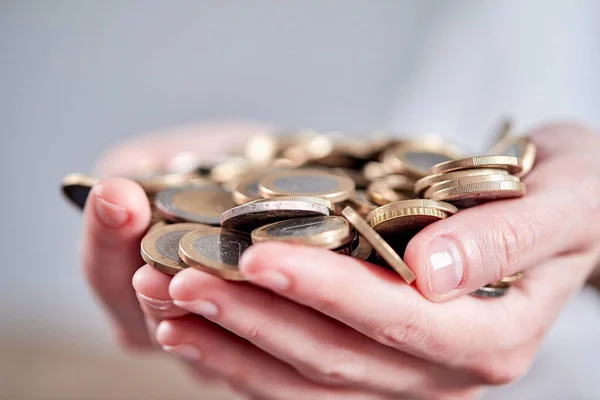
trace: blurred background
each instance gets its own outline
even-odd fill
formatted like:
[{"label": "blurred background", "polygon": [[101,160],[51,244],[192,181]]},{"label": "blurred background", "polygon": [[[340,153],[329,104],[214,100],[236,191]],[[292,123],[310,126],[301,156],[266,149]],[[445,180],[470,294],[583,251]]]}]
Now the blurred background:
[{"label": "blurred background", "polygon": [[[208,399],[231,398],[224,390],[197,386],[190,376],[166,356],[125,354],[114,343],[105,318],[83,281],[78,260],[82,216],[59,196],[60,180],[68,172],[88,172],[96,158],[106,149],[135,134],[193,122],[234,118],[275,123],[287,128],[348,129],[353,131],[385,129],[416,135],[427,131],[442,134],[472,152],[484,149],[502,115],[512,115],[522,131],[543,120],[567,117],[599,126],[600,15],[595,1],[324,1],[281,2],[261,1],[20,1],[0,0],[0,178],[3,185],[0,212],[0,248],[3,259],[0,300],[0,399]],[[600,299],[590,288],[576,298],[547,341],[562,344],[564,352],[559,358],[546,345],[529,377],[519,384],[493,391],[487,398],[600,398],[579,390],[597,378],[590,354],[600,355]],[[527,382],[545,380],[543,393]]]}]

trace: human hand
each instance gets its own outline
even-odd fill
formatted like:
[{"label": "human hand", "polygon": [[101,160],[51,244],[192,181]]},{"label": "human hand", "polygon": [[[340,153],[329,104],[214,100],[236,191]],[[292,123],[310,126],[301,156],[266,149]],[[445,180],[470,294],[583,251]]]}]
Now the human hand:
[{"label": "human hand", "polygon": [[[190,268],[171,278],[147,266],[137,272],[133,285],[148,305],[156,299],[167,300],[147,315],[159,315],[157,341],[169,351],[182,355],[190,364],[216,373],[251,397],[275,399],[338,398],[385,398],[463,399],[476,397],[485,386],[503,384],[521,378],[530,368],[541,341],[567,301],[580,290],[596,265],[600,249],[600,137],[577,125],[557,125],[540,128],[531,134],[538,147],[538,162],[526,180],[528,194],[523,198],[483,204],[428,226],[409,243],[404,259],[417,275],[416,286],[406,286],[398,275],[381,268],[324,250],[281,243],[266,243],[253,246],[242,256],[241,269],[253,285],[226,281]],[[465,295],[488,283],[520,271],[526,273],[503,298],[485,299]],[[454,263],[444,266],[431,263],[433,253],[450,256]],[[194,313],[167,319],[164,313],[185,313]],[[205,321],[192,314],[204,315]]]}]

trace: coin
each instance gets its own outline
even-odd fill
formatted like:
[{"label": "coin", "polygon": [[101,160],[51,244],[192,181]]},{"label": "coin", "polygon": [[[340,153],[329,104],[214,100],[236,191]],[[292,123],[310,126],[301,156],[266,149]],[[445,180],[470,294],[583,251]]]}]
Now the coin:
[{"label": "coin", "polygon": [[369,181],[373,181],[379,178],[381,178],[395,173],[394,169],[385,164],[378,162],[371,161],[367,162],[363,168],[363,174]]},{"label": "coin", "polygon": [[220,162],[211,169],[210,178],[218,183],[224,183],[229,182],[238,178],[249,172],[251,168],[251,164],[247,159],[240,157],[233,157]]},{"label": "coin", "polygon": [[422,195],[426,189],[436,183],[449,180],[454,180],[470,176],[475,176],[494,175],[501,174],[508,175],[508,171],[504,169],[484,168],[478,168],[474,169],[460,170],[450,172],[434,174],[426,176],[416,181],[414,185],[414,190],[417,195]]},{"label": "coin", "polygon": [[241,180],[235,187],[232,191],[233,201],[238,205],[242,205],[247,203],[251,201],[257,200],[262,198],[258,190],[258,180],[263,176],[261,175],[259,176],[255,176]]},{"label": "coin", "polygon": [[491,175],[461,177],[456,179],[439,182],[434,184],[425,191],[423,195],[426,198],[430,198],[432,193],[443,190],[470,184],[481,184],[489,182],[507,181],[514,182],[520,182],[519,178],[515,176],[507,174],[489,174]]},{"label": "coin", "polygon": [[524,177],[531,171],[535,162],[537,150],[534,142],[528,137],[525,136],[521,137],[510,137],[506,138],[500,142],[490,150],[490,154],[497,155],[513,156],[522,160],[522,169],[520,172],[516,172],[515,175],[519,177]]},{"label": "coin", "polygon": [[215,185],[205,185],[207,186],[193,187],[175,188],[164,190],[158,193],[155,199],[156,206],[166,220],[178,222],[183,221],[207,224],[210,225],[219,225],[220,217],[223,212],[236,205],[233,200],[230,193]]},{"label": "coin", "polygon": [[253,243],[269,241],[286,241],[333,249],[340,247],[349,243],[352,239],[350,226],[344,218],[336,216],[317,216],[319,217],[298,218],[280,221],[265,225],[252,231],[251,235]]},{"label": "coin", "polygon": [[361,170],[345,168],[332,168],[331,172],[347,177],[353,180],[357,189],[363,189],[368,186],[369,182],[362,172]]},{"label": "coin", "polygon": [[83,210],[91,189],[100,179],[81,174],[73,173],[65,176],[62,181],[61,188],[64,197],[81,210]]},{"label": "coin", "polygon": [[190,223],[181,223],[168,225],[164,223],[153,226],[142,240],[141,245],[141,256],[145,262],[161,272],[173,275],[187,267],[179,258],[179,242],[183,235],[200,228],[207,227],[205,225]]},{"label": "coin", "polygon": [[433,166],[440,163],[456,159],[461,156],[461,151],[454,146],[437,139],[428,140],[424,139],[405,142],[384,152],[381,157],[382,162],[393,169],[397,173],[407,175],[415,179],[421,178],[426,175],[428,170]]},{"label": "coin", "polygon": [[414,198],[414,181],[406,176],[400,175],[390,175],[373,181],[368,187],[367,190],[367,194],[370,200],[374,203],[381,206],[395,201],[406,200]]},{"label": "coin", "polygon": [[373,247],[371,245],[363,236],[359,235],[359,242],[357,247],[353,250],[351,254],[354,258],[365,261],[370,257],[373,251]]},{"label": "coin", "polygon": [[[422,201],[418,203],[412,202],[408,201],[399,201],[382,206],[369,213],[366,218],[366,222],[379,234],[383,237],[400,256],[403,256],[407,245],[412,238],[425,227],[437,221],[448,217],[448,213],[437,207],[422,207]],[[448,204],[440,208],[448,209],[450,205]]]},{"label": "coin", "polygon": [[149,229],[148,230],[148,232],[149,232],[162,227],[165,226],[169,225],[168,224],[166,221],[162,220],[154,222],[151,222]]},{"label": "coin", "polygon": [[489,297],[493,298],[500,297],[504,296],[508,291],[511,285],[507,283],[505,284],[487,285],[481,288],[470,294],[479,297]]},{"label": "coin", "polygon": [[154,196],[159,192],[166,189],[186,186],[190,186],[191,184],[200,185],[215,184],[209,180],[198,175],[194,172],[180,173],[158,174],[152,174],[145,176],[136,176],[128,177],[126,178],[131,179],[139,184],[150,198]]},{"label": "coin", "polygon": [[247,140],[245,148],[245,158],[250,161],[251,164],[258,165],[266,165],[274,159],[277,153],[278,143],[277,139],[274,135],[266,133],[258,134],[252,136]]},{"label": "coin", "polygon": [[295,218],[321,216],[329,216],[333,211],[333,204],[329,201],[325,199],[315,197],[299,196],[286,196],[269,199],[256,200],[230,209],[223,212],[220,219],[222,227],[232,229],[248,232],[267,224],[283,220]]},{"label": "coin", "polygon": [[244,280],[244,278],[239,270],[239,260],[243,252],[252,244],[250,235],[246,233],[232,230],[215,227],[207,227],[189,232],[182,237],[179,244],[179,257],[189,266],[228,280]]},{"label": "coin", "polygon": [[361,235],[367,240],[378,254],[410,285],[416,278],[414,274],[410,269],[386,241],[372,228],[367,224],[357,212],[350,207],[346,207],[342,212],[342,214],[358,232]]},{"label": "coin", "polygon": [[485,201],[505,199],[521,197],[525,194],[525,187],[524,183],[511,181],[502,181],[475,183],[457,186],[432,192],[429,195],[432,200],[451,202],[461,207],[467,207],[475,205]]},{"label": "coin", "polygon": [[498,282],[503,283],[512,283],[517,281],[521,279],[523,275],[522,271],[517,273],[503,278]]},{"label": "coin", "polygon": [[353,196],[344,202],[336,204],[336,210],[338,213],[347,206],[349,206],[356,210],[360,215],[364,217],[371,211],[378,207],[374,204],[373,204],[368,197],[366,192],[362,190],[357,190]]},{"label": "coin", "polygon": [[429,174],[434,174],[474,168],[491,168],[504,169],[513,174],[520,172],[523,167],[520,159],[512,156],[495,156],[479,156],[443,162],[435,165],[429,170]]},{"label": "coin", "polygon": [[303,196],[320,197],[335,202],[341,202],[351,197],[355,191],[355,184],[350,178],[318,169],[298,169],[296,170],[278,171],[268,175],[259,181],[259,192],[262,196],[267,198],[281,196]]}]

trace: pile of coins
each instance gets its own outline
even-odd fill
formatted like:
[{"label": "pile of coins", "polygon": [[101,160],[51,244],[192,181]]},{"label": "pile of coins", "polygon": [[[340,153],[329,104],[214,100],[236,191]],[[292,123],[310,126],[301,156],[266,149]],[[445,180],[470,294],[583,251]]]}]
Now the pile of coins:
[{"label": "pile of coins", "polygon": [[[185,268],[194,267],[229,280],[245,280],[238,267],[240,256],[252,244],[269,241],[283,241],[318,247],[394,270],[410,285],[416,276],[402,260],[407,244],[423,228],[439,220],[448,218],[464,209],[488,201],[525,196],[525,185],[521,180],[532,169],[535,159],[535,147],[529,139],[505,132],[486,155],[467,157],[455,146],[436,137],[409,140],[375,135],[358,139],[346,134],[303,131],[294,134],[262,135],[251,138],[243,149],[222,162],[211,166],[200,166],[188,171],[171,171],[148,178],[132,177],[145,189],[152,204],[152,224],[141,244],[141,255],[148,264],[165,273],[175,274]],[[62,191],[78,207],[83,208],[89,191],[98,179],[79,174],[70,174],[63,180]],[[474,295],[490,297],[501,297],[521,275],[517,274],[481,288]]]}]

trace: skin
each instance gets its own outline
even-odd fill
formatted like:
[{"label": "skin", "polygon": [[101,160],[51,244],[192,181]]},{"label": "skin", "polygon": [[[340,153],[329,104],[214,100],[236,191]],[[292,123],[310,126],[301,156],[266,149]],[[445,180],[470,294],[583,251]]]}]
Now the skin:
[{"label": "skin", "polygon": [[[463,399],[476,398],[485,387],[512,382],[527,374],[543,339],[566,303],[587,282],[597,281],[600,245],[600,136],[581,125],[552,123],[530,133],[538,148],[537,164],[525,180],[528,194],[523,198],[491,202],[464,211],[427,227],[410,242],[404,258],[418,278],[413,286],[406,285],[397,274],[354,259],[324,250],[283,243],[263,243],[246,250],[239,265],[251,284],[225,281],[191,268],[171,277],[144,264],[139,255],[139,243],[150,222],[150,207],[139,185],[123,178],[104,178],[92,191],[84,212],[83,266],[88,282],[110,316],[118,343],[129,349],[164,349],[181,359],[201,379],[221,382],[250,398],[265,399]],[[273,131],[271,126],[241,122],[227,122],[186,127],[163,135],[144,135],[103,155],[97,169],[103,175],[127,174],[136,169],[136,159],[148,159],[162,165],[182,149],[210,156],[253,134]],[[430,283],[429,254],[440,237],[455,241],[465,267],[458,286],[439,294]],[[524,278],[514,284],[508,295],[498,299],[483,299],[467,295],[488,282],[525,270]]]}]

